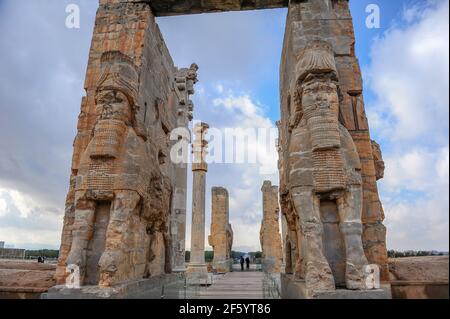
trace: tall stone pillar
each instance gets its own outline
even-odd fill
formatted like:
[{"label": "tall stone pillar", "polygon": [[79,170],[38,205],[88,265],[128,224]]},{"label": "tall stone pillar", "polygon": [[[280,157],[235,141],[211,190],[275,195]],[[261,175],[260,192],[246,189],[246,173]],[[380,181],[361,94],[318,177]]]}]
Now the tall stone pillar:
[{"label": "tall stone pillar", "polygon": [[213,248],[214,252],[213,267],[218,273],[226,273],[232,271],[232,257],[231,255],[233,239],[233,232],[230,224],[229,223],[229,194],[226,188],[220,187],[212,187],[212,211],[211,234],[209,237],[209,243]]},{"label": "tall stone pillar", "polygon": [[[175,167],[175,181],[173,198],[172,203],[171,226],[172,254],[172,270],[175,272],[182,272],[186,271],[185,262],[186,220],[187,193],[188,155],[186,151],[181,154],[176,154],[182,158],[177,158],[178,163]],[[179,103],[177,111],[177,122],[178,128],[187,128],[193,117],[193,103],[190,99],[190,95],[194,94],[194,86],[197,82],[197,74],[198,66],[193,63],[190,68],[185,68],[179,69],[175,76],[175,90]],[[180,135],[180,138],[185,145],[189,145],[190,142],[188,134],[184,136]]]},{"label": "tall stone pillar", "polygon": [[282,257],[282,247],[279,229],[279,215],[278,186],[272,186],[271,181],[265,181],[262,187],[263,201],[263,218],[260,233],[260,238],[262,250],[263,266],[264,271],[270,273],[281,273]]},{"label": "tall stone pillar", "polygon": [[198,123],[194,128],[194,132],[195,140],[193,144],[193,162],[192,166],[193,176],[192,211],[191,242],[191,251],[190,262],[187,271],[187,279],[190,284],[210,284],[211,280],[207,268],[205,260],[205,203],[206,181],[206,175],[208,168],[205,159],[207,152],[207,142],[205,136],[209,127],[207,123]]}]

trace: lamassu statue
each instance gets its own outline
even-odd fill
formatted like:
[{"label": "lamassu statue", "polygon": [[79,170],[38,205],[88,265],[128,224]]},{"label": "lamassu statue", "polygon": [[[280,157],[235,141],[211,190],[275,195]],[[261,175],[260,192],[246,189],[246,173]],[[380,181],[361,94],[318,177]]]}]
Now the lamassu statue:
[{"label": "lamassu statue", "polygon": [[314,41],[307,46],[300,56],[296,71],[298,75],[295,90],[294,107],[290,120],[290,133],[288,169],[289,182],[287,196],[281,200],[292,209],[286,210],[287,218],[291,225],[295,224],[295,242],[290,243],[295,250],[295,274],[297,278],[304,279],[307,289],[312,292],[334,290],[339,286],[354,290],[364,289],[364,268],[368,263],[363,249],[362,238],[362,224],[361,220],[363,199],[362,188],[361,165],[357,150],[349,131],[339,122],[339,95],[338,78],[333,50],[328,43],[321,41]]}]

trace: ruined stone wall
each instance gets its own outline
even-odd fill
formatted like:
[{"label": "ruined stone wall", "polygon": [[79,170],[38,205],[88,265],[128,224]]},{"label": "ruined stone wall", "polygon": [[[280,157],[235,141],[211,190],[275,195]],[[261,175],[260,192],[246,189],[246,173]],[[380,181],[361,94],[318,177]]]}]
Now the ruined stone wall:
[{"label": "ruined stone wall", "polygon": [[[288,164],[289,156],[288,146],[291,138],[290,127],[294,119],[297,94],[296,89],[296,83],[298,75],[296,68],[299,56],[308,44],[315,40],[325,41],[331,45],[334,52],[338,76],[340,101],[339,120],[350,133],[357,148],[361,162],[361,171],[363,182],[363,241],[365,253],[370,263],[375,263],[382,267],[382,280],[387,280],[386,230],[383,224],[384,215],[377,188],[377,177],[381,178],[384,167],[380,151],[375,162],[374,152],[380,149],[373,146],[370,137],[368,121],[365,113],[361,72],[358,60],[355,54],[355,39],[352,20],[349,9],[348,0],[310,0],[297,3],[291,3],[288,14],[281,68],[280,82],[281,106],[281,120],[279,124],[280,134],[280,188],[282,211],[286,216],[289,226],[290,240],[287,244],[292,250],[287,257],[294,262],[300,257],[296,255],[300,245],[299,236],[295,229],[297,224],[290,199],[289,189],[290,185]],[[287,265],[287,271],[293,271],[293,265]]]},{"label": "ruined stone wall", "polygon": [[213,266],[218,273],[226,273],[231,271],[232,265],[232,256],[231,254],[233,238],[233,232],[229,220],[229,195],[227,189],[220,187],[212,187],[212,212],[211,229],[209,239],[209,243],[213,248],[214,253]]},{"label": "ruined stone wall", "polygon": [[280,213],[278,197],[278,186],[272,186],[271,181],[265,181],[262,187],[263,205],[263,218],[260,233],[260,239],[262,251],[262,259],[264,270],[270,273],[277,273],[281,272],[282,260],[283,262],[282,253],[282,245],[279,227],[279,215]]},{"label": "ruined stone wall", "polygon": [[[69,192],[67,198],[59,262],[56,277],[59,283],[63,283],[67,274],[65,270],[66,263],[80,264],[85,277],[91,277],[88,284],[100,283],[106,286],[122,281],[159,275],[171,271],[172,242],[170,236],[170,225],[177,166],[170,161],[170,145],[169,134],[180,122],[180,101],[174,88],[176,69],[148,4],[114,0],[100,0],[90,52],[85,83],[86,95],[82,100],[77,135],[75,139]],[[126,96],[130,107],[130,120],[119,121],[114,107],[123,102],[122,93]],[[106,92],[114,96],[114,100],[104,102]],[[95,273],[100,264],[99,275],[89,276],[89,272]]]}]

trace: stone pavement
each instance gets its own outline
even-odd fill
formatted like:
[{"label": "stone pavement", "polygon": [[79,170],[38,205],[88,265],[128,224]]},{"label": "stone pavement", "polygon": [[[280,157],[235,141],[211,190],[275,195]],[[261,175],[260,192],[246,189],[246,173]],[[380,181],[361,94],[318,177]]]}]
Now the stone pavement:
[{"label": "stone pavement", "polygon": [[215,277],[214,284],[206,288],[201,289],[199,298],[202,299],[263,299],[263,285],[264,273],[256,271],[236,271]]}]

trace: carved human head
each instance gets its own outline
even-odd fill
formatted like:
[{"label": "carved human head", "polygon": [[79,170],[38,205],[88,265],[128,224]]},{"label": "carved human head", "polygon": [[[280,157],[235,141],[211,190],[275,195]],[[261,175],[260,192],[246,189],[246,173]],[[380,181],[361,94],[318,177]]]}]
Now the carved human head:
[{"label": "carved human head", "polygon": [[339,114],[339,100],[337,83],[327,76],[320,76],[314,75],[308,78],[301,85],[302,96],[301,100],[303,112],[307,118],[312,114],[322,113],[338,118]]},{"label": "carved human head", "polygon": [[300,56],[297,66],[297,72],[298,76],[297,83],[297,103],[301,103],[303,114],[308,117],[312,113],[321,112],[338,117],[339,111],[338,79],[337,74],[337,70],[332,47],[327,42],[318,40],[319,41],[313,41],[305,48]]},{"label": "carved human head", "polygon": [[96,97],[96,108],[97,116],[99,120],[109,120],[113,119],[122,121],[128,124],[131,124],[132,114],[130,103],[126,95],[122,91],[113,89],[104,89],[98,91]]},{"label": "carved human head", "polygon": [[134,123],[136,107],[138,76],[136,68],[129,57],[117,51],[111,51],[103,54],[101,59],[102,75],[99,81],[95,97],[97,116],[99,120],[113,119],[122,121],[128,124]]}]

